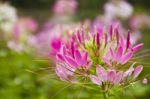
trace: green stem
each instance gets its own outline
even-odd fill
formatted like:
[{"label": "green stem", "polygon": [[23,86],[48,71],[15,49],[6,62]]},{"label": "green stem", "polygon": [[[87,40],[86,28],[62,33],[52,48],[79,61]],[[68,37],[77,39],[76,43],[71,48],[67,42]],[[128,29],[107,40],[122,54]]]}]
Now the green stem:
[{"label": "green stem", "polygon": [[103,93],[104,99],[107,99],[106,93],[104,91]]},{"label": "green stem", "polygon": [[107,95],[107,91],[105,90],[105,86],[106,87],[104,83],[102,83],[103,95],[104,99],[108,99]]}]

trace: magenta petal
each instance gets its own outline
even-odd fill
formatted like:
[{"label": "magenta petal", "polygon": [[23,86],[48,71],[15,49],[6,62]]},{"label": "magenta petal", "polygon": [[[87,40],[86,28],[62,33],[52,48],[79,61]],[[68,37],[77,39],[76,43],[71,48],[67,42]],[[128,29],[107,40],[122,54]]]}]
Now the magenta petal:
[{"label": "magenta petal", "polygon": [[137,66],[134,70],[133,77],[136,78],[137,78],[143,69],[143,66],[139,65],[141,66]]},{"label": "magenta petal", "polygon": [[113,82],[116,74],[115,71],[111,70],[107,75],[107,80],[111,82]]},{"label": "magenta petal", "polygon": [[113,33],[113,25],[112,23],[109,29],[110,38],[112,39]]},{"label": "magenta petal", "polygon": [[79,30],[77,33],[77,38],[79,43],[83,42],[81,40],[81,36]]},{"label": "magenta petal", "polygon": [[112,66],[109,60],[104,56],[102,58],[105,63],[110,66]]},{"label": "magenta petal", "polygon": [[127,53],[122,57],[121,62],[123,64],[127,63],[132,57],[133,56],[133,52],[129,52]]},{"label": "magenta petal", "polygon": [[117,51],[116,56],[116,60],[119,61],[120,61],[121,58],[123,53],[123,48],[120,46]]},{"label": "magenta petal", "polygon": [[88,57],[88,53],[86,52],[85,52],[82,59],[83,63],[82,65],[85,65],[87,62]]},{"label": "magenta petal", "polygon": [[103,26],[99,26],[96,28],[97,32],[98,33],[100,38],[103,36]]},{"label": "magenta petal", "polygon": [[58,38],[54,39],[51,41],[51,46],[54,50],[59,51],[61,47],[61,39],[56,39]]},{"label": "magenta petal", "polygon": [[79,50],[76,50],[75,53],[74,57],[75,56],[76,63],[80,66],[84,65],[83,64],[81,53],[80,54]]},{"label": "magenta petal", "polygon": [[70,56],[65,56],[65,61],[70,65],[76,67],[78,67],[78,65],[73,58],[69,57]]},{"label": "magenta petal", "polygon": [[64,56],[61,54],[57,54],[56,57],[57,60],[61,61],[65,61]]},{"label": "magenta petal", "polygon": [[96,38],[96,43],[98,48],[100,48],[100,37],[99,33],[97,33]]},{"label": "magenta petal", "polygon": [[103,67],[99,65],[96,67],[96,72],[98,76],[101,81],[106,81],[107,77],[107,73]]},{"label": "magenta petal", "polygon": [[144,44],[142,43],[140,44],[139,44],[132,48],[134,53],[138,52],[139,50],[143,48]]},{"label": "magenta petal", "polygon": [[71,53],[73,57],[74,55],[75,47],[75,43],[73,42],[71,42]]},{"label": "magenta petal", "polygon": [[65,45],[62,44],[60,50],[60,54],[66,54],[66,49]]},{"label": "magenta petal", "polygon": [[126,49],[130,48],[131,44],[130,39],[130,32],[129,30],[127,37],[126,45]]},{"label": "magenta petal", "polygon": [[115,85],[120,84],[118,83],[122,80],[123,74],[123,72],[121,71],[117,73],[114,79],[114,81],[113,81]]},{"label": "magenta petal", "polygon": [[91,75],[90,78],[93,83],[99,85],[101,85],[102,82],[99,80],[99,78],[93,75]]}]

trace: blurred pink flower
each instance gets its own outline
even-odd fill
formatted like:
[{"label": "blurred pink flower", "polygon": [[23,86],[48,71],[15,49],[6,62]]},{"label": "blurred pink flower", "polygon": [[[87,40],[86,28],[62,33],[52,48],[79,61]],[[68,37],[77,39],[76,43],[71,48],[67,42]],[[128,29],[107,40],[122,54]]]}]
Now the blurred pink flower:
[{"label": "blurred pink flower", "polygon": [[141,15],[136,15],[131,18],[129,23],[130,27],[134,30],[143,29],[141,28],[149,27],[150,25],[150,16],[149,16],[145,14],[139,14]]},{"label": "blurred pink flower", "polygon": [[76,0],[57,0],[53,8],[53,12],[57,15],[71,15],[75,14],[77,8],[77,4],[78,5]]},{"label": "blurred pink flower", "polygon": [[113,0],[105,4],[104,9],[104,15],[107,20],[111,20],[119,18],[123,19],[127,19],[131,16],[133,12],[133,8],[132,7],[127,1],[123,0],[118,0],[118,1]]}]

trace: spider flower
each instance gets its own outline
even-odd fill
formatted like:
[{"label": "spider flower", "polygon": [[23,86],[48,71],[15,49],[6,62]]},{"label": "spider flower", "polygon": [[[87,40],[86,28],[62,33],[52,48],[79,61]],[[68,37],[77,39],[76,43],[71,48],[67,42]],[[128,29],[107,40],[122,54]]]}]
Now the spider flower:
[{"label": "spider flower", "polygon": [[132,82],[136,81],[136,78],[139,76],[143,69],[143,66],[139,64],[135,65],[137,63],[134,59],[135,55],[138,51],[142,49],[143,45],[143,43],[137,44],[138,45],[133,45],[131,41],[132,37],[130,36],[132,36],[130,32],[126,33],[128,35],[123,35],[120,32],[118,24],[112,23],[108,28],[104,28],[104,26],[96,27],[93,33],[93,30],[89,31],[84,30],[83,28],[79,30],[74,32],[71,39],[68,40],[67,44],[62,42],[61,41],[61,46],[59,51],[56,54],[56,73],[60,78],[60,79],[64,81],[74,82],[83,82],[78,79],[78,78],[82,77],[86,78],[88,82],[91,82],[99,86],[101,86],[102,90],[108,91],[112,89],[113,87],[118,86],[123,86]]},{"label": "spider flower", "polygon": [[139,30],[137,29],[141,30],[140,29],[148,28],[150,25],[150,17],[148,15],[144,14],[139,14],[141,15],[136,15],[131,18],[129,22],[130,27],[134,30]]},{"label": "spider flower", "polygon": [[75,0],[57,0],[53,8],[53,12],[57,15],[72,15],[76,12],[77,6],[77,1]]}]

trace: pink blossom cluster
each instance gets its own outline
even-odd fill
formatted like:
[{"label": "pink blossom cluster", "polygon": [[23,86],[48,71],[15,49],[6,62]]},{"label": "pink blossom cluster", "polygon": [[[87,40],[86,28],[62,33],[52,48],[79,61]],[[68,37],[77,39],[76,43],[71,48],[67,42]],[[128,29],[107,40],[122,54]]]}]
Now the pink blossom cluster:
[{"label": "pink blossom cluster", "polygon": [[21,52],[26,50],[32,46],[34,43],[35,45],[35,38],[33,34],[34,34],[34,31],[35,33],[38,27],[38,26],[37,22],[34,19],[30,18],[21,18],[19,19],[18,19],[16,23],[13,24],[13,29],[12,27],[11,35],[8,42],[7,41],[7,46],[11,49],[17,52]]},{"label": "pink blossom cluster", "polygon": [[104,90],[108,90],[112,88],[113,86],[117,85],[121,85],[125,84],[129,82],[135,81],[143,69],[143,66],[139,64],[136,65],[136,61],[131,61],[134,57],[135,53],[137,53],[143,47],[143,43],[138,44],[134,46],[133,45],[131,41],[130,32],[128,32],[126,36],[122,35],[119,29],[119,25],[116,23],[112,23],[107,29],[103,26],[97,26],[94,31],[90,31],[83,28],[73,33],[71,39],[66,42],[68,43],[65,43],[61,42],[61,46],[59,51],[56,54],[56,73],[59,77],[61,80],[66,81],[73,83],[80,82],[77,78],[83,77],[87,78],[89,81],[97,85],[102,86],[103,86]]}]

